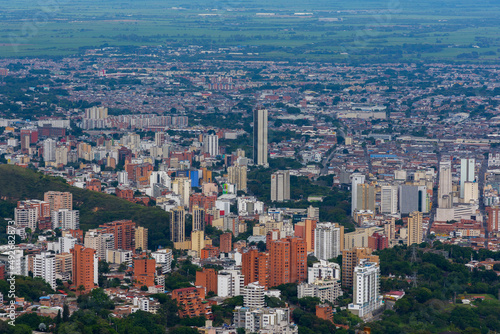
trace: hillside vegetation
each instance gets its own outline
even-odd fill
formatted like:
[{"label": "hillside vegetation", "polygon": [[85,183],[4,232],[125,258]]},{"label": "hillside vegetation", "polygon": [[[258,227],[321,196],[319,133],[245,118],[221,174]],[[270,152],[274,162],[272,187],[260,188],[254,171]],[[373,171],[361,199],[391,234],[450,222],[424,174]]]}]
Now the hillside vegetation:
[{"label": "hillside vegetation", "polygon": [[32,170],[10,165],[0,165],[0,218],[14,217],[13,206],[18,200],[33,199],[43,200],[43,194],[47,191],[70,191],[73,195],[73,208],[80,211],[80,226],[84,231],[96,227],[100,224],[123,219],[130,219],[136,222],[139,226],[143,226],[149,229],[149,239],[150,249],[154,249],[158,246],[170,246],[169,214],[157,207],[147,207],[129,202],[112,195],[82,189],[68,185],[64,179],[56,177],[46,176]]}]

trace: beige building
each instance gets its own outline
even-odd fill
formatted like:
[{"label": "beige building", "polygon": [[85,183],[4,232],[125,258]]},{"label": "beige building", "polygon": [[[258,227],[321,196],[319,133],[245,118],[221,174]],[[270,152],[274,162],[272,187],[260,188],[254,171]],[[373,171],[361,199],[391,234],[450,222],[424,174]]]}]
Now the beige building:
[{"label": "beige building", "polygon": [[357,199],[356,203],[357,205],[356,209],[365,211],[368,210],[375,213],[375,185],[363,184],[357,184]]},{"label": "beige building", "polygon": [[50,211],[57,211],[63,209],[73,210],[72,198],[72,193],[68,192],[49,191],[44,193],[44,201],[49,203],[50,207]]},{"label": "beige building", "polygon": [[245,166],[230,166],[232,167],[228,167],[228,179],[229,183],[234,184],[237,186],[237,190],[246,191],[247,189],[247,167]]},{"label": "beige building", "polygon": [[344,234],[344,249],[349,250],[355,248],[361,248],[368,247],[369,243],[369,237],[373,235],[374,232],[379,231],[383,231],[382,227],[371,227],[367,228],[359,228],[352,232]]},{"label": "beige building", "polygon": [[140,226],[137,226],[135,230],[135,247],[136,249],[147,250],[148,248],[148,229]]},{"label": "beige building", "polygon": [[422,212],[416,211],[415,211],[411,213],[408,219],[408,235],[407,242],[408,246],[409,246],[415,243],[420,244],[423,240],[423,228],[422,230],[423,223],[423,219]]}]

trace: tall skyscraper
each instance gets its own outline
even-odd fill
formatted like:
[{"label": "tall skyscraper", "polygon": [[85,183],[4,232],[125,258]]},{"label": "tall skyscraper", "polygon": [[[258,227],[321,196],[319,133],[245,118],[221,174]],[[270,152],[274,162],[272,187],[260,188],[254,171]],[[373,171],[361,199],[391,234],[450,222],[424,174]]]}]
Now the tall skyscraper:
[{"label": "tall skyscraper", "polygon": [[228,167],[228,179],[229,183],[234,184],[237,186],[237,190],[246,191],[247,189],[247,167],[245,166],[230,166],[232,167]]},{"label": "tall skyscraper", "polygon": [[306,281],[307,277],[307,258],[306,243],[302,238],[294,237],[289,237],[270,242],[269,269],[269,287],[277,286],[281,284],[292,283],[298,283]]},{"label": "tall skyscraper", "polygon": [[265,109],[254,109],[253,126],[253,159],[255,165],[268,166],[268,111]]},{"label": "tall skyscraper", "polygon": [[215,134],[208,134],[203,137],[203,151],[208,154],[212,156],[217,156],[219,153],[219,137]]},{"label": "tall skyscraper", "polygon": [[281,202],[285,201],[290,200],[290,171],[279,171],[271,174],[271,200],[274,201]]},{"label": "tall skyscraper", "polygon": [[408,234],[407,245],[410,246],[415,243],[420,244],[423,240],[423,227],[422,212],[415,211],[415,212],[410,213],[408,220]]},{"label": "tall skyscraper", "polygon": [[72,277],[73,283],[76,289],[79,290],[80,286],[83,286],[84,288],[83,292],[88,292],[97,286],[98,280],[98,258],[95,250],[90,248],[85,247],[77,244],[71,251],[73,258],[73,275]]},{"label": "tall skyscraper", "polygon": [[316,225],[314,241],[315,244],[314,249],[314,255],[317,259],[322,260],[327,260],[335,258],[341,254],[341,240],[340,242],[341,234],[340,227],[337,226],[337,224],[327,223],[320,223]]},{"label": "tall skyscraper", "polygon": [[438,208],[452,208],[453,206],[452,180],[451,164],[452,163],[448,160],[444,161],[441,161],[439,167],[440,168],[439,173],[439,179],[438,200]]},{"label": "tall skyscraper", "polygon": [[170,226],[171,236],[171,242],[185,242],[185,212],[183,206],[178,207],[174,208],[170,211],[171,218],[170,216],[171,222]]},{"label": "tall skyscraper", "polygon": [[370,262],[366,259],[362,259],[358,265],[354,268],[354,277],[353,302],[348,307],[349,311],[361,318],[365,318],[382,306],[382,297],[380,294],[380,271],[379,264],[375,262]]},{"label": "tall skyscraper", "polygon": [[475,180],[475,160],[476,159],[473,158],[469,159],[461,159],[460,185],[460,197],[464,199],[465,191],[465,183],[468,182],[474,182]]},{"label": "tall skyscraper", "polygon": [[351,175],[351,191],[352,195],[351,199],[352,203],[351,208],[351,215],[352,215],[358,206],[357,202],[358,196],[358,189],[357,185],[359,184],[363,184],[365,181],[365,175],[358,173],[356,173]]},{"label": "tall skyscraper", "polygon": [[56,141],[50,138],[44,141],[43,148],[43,155],[44,161],[55,161],[56,159]]},{"label": "tall skyscraper", "polygon": [[398,187],[396,186],[382,186],[381,189],[381,213],[390,214],[396,214],[398,211]]}]

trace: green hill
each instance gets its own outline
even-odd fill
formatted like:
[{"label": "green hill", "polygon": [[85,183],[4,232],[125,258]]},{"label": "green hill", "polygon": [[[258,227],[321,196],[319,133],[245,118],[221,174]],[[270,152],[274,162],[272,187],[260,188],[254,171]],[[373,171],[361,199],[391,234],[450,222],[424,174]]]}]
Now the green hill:
[{"label": "green hill", "polygon": [[149,229],[149,248],[154,250],[158,246],[171,246],[169,226],[169,214],[157,207],[147,207],[129,202],[115,196],[82,189],[68,185],[63,178],[47,176],[32,170],[11,165],[0,165],[0,218],[13,217],[13,206],[18,200],[31,199],[38,199],[43,200],[43,194],[47,191],[68,191],[72,193],[74,209],[80,210],[80,226],[84,231],[96,227],[100,224],[122,219],[131,219],[139,225]]}]

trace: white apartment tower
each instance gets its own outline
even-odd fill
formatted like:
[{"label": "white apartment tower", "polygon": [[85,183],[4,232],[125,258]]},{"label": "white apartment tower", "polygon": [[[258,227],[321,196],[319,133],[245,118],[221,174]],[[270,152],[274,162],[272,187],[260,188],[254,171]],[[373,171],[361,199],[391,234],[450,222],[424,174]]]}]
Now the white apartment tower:
[{"label": "white apartment tower", "polygon": [[278,171],[271,175],[271,201],[281,202],[285,201],[290,200],[290,171]]},{"label": "white apartment tower", "polygon": [[351,215],[352,215],[358,206],[357,201],[358,195],[357,193],[358,189],[357,185],[365,183],[365,175],[358,173],[356,173],[351,175],[351,192],[352,196],[351,200],[352,204],[351,209]]},{"label": "white apartment tower", "polygon": [[56,159],[56,141],[50,138],[44,141],[43,146],[43,155],[44,161],[55,161]]},{"label": "white apartment tower", "polygon": [[250,307],[261,308],[265,306],[265,287],[258,284],[258,282],[248,284],[243,290],[244,307]]},{"label": "white apartment tower", "polygon": [[380,269],[378,264],[373,262],[369,262],[368,259],[362,259],[354,269],[353,277],[354,285],[353,291],[354,295],[353,299],[353,303],[349,304],[348,309],[354,314],[361,318],[365,318],[382,306],[382,297],[379,293],[380,287],[379,288],[380,278]]},{"label": "white apartment tower", "polygon": [[466,182],[474,182],[475,180],[475,161],[474,157],[469,159],[461,159],[460,185],[460,197],[464,199],[465,192],[465,188]]},{"label": "white apartment tower", "polygon": [[40,277],[49,284],[51,288],[55,290],[57,286],[56,281],[56,260],[55,255],[49,252],[43,252],[40,254],[35,255],[33,262],[33,277]]},{"label": "white apartment tower", "polygon": [[341,233],[340,228],[336,224],[330,223],[319,223],[316,227],[314,233],[314,255],[317,259],[322,260],[328,260],[336,257],[341,254],[341,239],[340,241]]},{"label": "white apartment tower", "polygon": [[60,228],[61,230],[72,229],[79,229],[79,212],[80,211],[76,210],[61,209],[56,211],[52,211],[52,229]]},{"label": "white apartment tower", "polygon": [[237,270],[221,270],[218,274],[218,296],[223,297],[232,297],[241,295],[244,288],[244,276]]},{"label": "white apartment tower", "polygon": [[381,189],[381,213],[390,214],[396,214],[398,211],[398,187],[396,186],[382,186]]},{"label": "white apartment tower", "polygon": [[203,137],[203,151],[211,156],[217,156],[219,152],[219,139],[217,135],[215,134],[208,134]]},{"label": "white apartment tower", "polygon": [[254,164],[267,167],[268,165],[268,111],[265,109],[255,109],[253,117],[253,156]]}]

